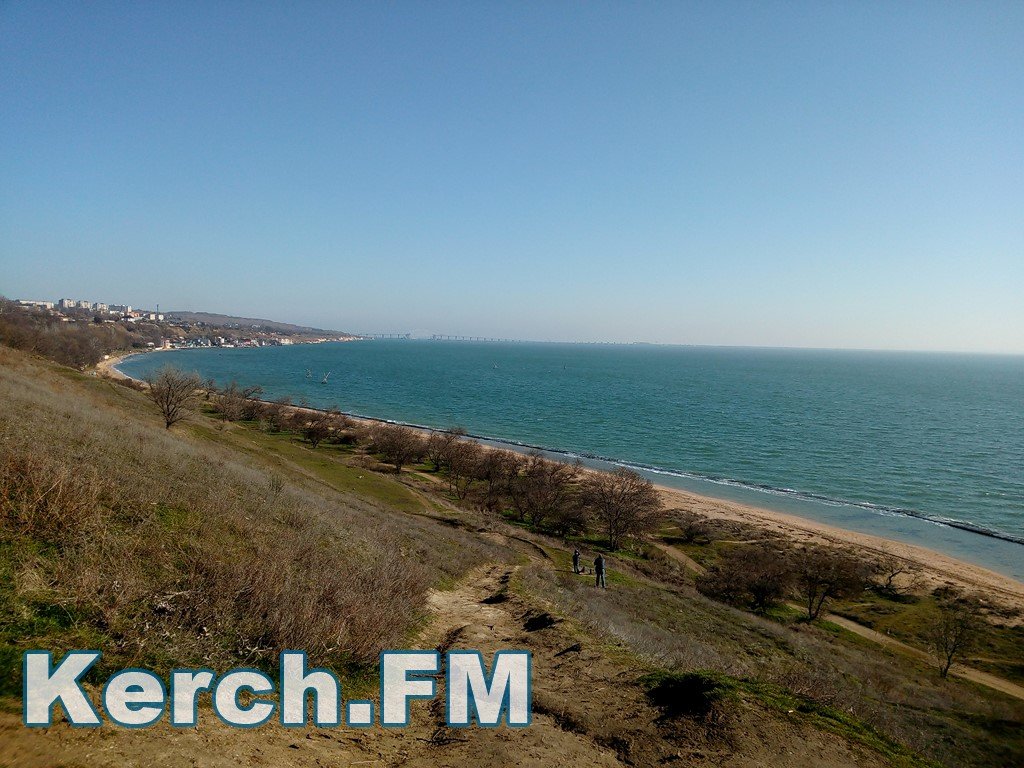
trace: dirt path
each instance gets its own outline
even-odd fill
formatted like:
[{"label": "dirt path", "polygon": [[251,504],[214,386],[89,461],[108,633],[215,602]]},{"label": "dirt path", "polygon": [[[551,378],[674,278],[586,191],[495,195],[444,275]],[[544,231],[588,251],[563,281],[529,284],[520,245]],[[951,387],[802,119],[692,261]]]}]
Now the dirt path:
[{"label": "dirt path", "polygon": [[[930,655],[924,651],[844,617],[825,612],[821,614],[821,619],[837,625],[861,637],[879,644],[905,653],[930,664],[935,663]],[[990,688],[1024,701],[1024,687],[986,672],[958,664],[951,668],[949,674]],[[677,548],[659,541],[652,542],[670,557],[698,575],[706,573],[705,568]],[[799,610],[804,610],[801,606],[794,604],[787,604]]]},{"label": "dirt path", "polygon": [[707,569],[698,563],[693,559],[675,547],[656,540],[652,540],[653,544],[671,558],[682,564],[689,570],[698,575],[704,575]]},{"label": "dirt path", "polygon": [[[896,649],[930,664],[934,664],[934,659],[924,651],[844,617],[830,613],[823,613],[822,618],[864,638],[885,646]],[[1024,687],[994,675],[969,667],[957,664],[951,668],[949,674],[996,690],[1018,699],[1024,700]]]}]

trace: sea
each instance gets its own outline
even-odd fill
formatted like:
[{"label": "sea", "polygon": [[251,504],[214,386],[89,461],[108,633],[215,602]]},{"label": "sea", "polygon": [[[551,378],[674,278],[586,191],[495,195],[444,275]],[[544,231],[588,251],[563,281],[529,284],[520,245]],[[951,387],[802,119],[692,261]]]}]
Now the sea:
[{"label": "sea", "polygon": [[171,350],[128,357],[117,368],[138,379],[166,364],[197,372],[205,379],[262,386],[265,399],[286,398],[362,416],[434,428],[460,426],[476,437],[521,448],[531,447],[596,466],[626,465],[661,484],[797,515],[836,526],[925,546],[1024,581],[1024,357],[962,354],[672,346],[441,341],[400,339],[304,344],[274,347]]}]

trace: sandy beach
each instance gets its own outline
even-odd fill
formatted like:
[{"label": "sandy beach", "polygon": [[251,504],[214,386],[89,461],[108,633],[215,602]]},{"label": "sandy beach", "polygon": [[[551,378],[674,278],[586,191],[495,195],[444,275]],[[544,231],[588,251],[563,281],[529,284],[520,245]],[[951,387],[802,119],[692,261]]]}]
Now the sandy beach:
[{"label": "sandy beach", "polygon": [[96,364],[95,369],[98,375],[103,377],[121,380],[133,380],[132,378],[124,374],[115,367],[118,363],[127,358],[136,354],[146,354],[137,352],[123,351],[119,352],[114,352]]}]

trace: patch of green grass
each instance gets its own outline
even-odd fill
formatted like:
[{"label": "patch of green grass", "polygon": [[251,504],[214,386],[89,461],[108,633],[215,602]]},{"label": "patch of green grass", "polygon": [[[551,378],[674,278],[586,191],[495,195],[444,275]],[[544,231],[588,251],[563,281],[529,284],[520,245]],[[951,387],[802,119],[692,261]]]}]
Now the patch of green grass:
[{"label": "patch of green grass", "polygon": [[671,537],[662,537],[664,541],[685,554],[699,564],[706,568],[711,566],[718,558],[718,551],[713,543],[700,543],[694,542],[686,543],[677,538]]},{"label": "patch of green grass", "polygon": [[742,681],[739,685],[740,690],[766,706],[788,717],[798,717],[818,728],[838,734],[850,741],[862,744],[878,752],[898,768],[937,768],[937,764],[918,755],[851,715],[835,708],[792,693],[778,686],[762,682]]},{"label": "patch of green grass", "polygon": [[785,625],[791,625],[805,619],[807,613],[787,604],[781,603],[773,606],[759,615]]},{"label": "patch of green grass", "polygon": [[394,477],[389,477],[364,468],[353,466],[345,462],[345,456],[349,453],[344,447],[322,444],[316,450],[301,442],[294,434],[285,432],[269,433],[262,431],[254,423],[236,422],[243,428],[239,430],[221,431],[199,424],[190,425],[192,433],[199,437],[240,448],[265,460],[268,455],[275,456],[313,476],[335,490],[367,499],[406,513],[422,514],[426,507],[420,499]]},{"label": "patch of green grass", "polygon": [[56,596],[42,590],[29,596],[19,595],[14,588],[14,572],[18,562],[22,562],[28,552],[10,543],[4,543],[0,548],[0,695],[20,695],[22,682],[22,655],[24,651],[40,648],[51,650],[57,658],[69,650],[105,647],[110,640],[72,606],[59,602]]}]

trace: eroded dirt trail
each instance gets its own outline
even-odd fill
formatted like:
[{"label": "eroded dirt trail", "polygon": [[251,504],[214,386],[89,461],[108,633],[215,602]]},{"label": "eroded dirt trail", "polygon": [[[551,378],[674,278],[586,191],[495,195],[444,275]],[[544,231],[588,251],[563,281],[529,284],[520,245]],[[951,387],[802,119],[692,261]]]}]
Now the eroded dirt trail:
[{"label": "eroded dirt trail", "polygon": [[[560,724],[556,714],[534,710],[533,723],[529,728],[515,729],[502,726],[496,729],[448,729],[444,723],[443,679],[440,679],[437,699],[413,716],[417,727],[423,728],[426,745],[407,755],[404,765],[419,766],[521,765],[525,766],[576,765],[615,766],[621,764],[613,750]],[[549,671],[553,654],[540,631],[528,632],[523,625],[537,615],[521,611],[521,606],[510,596],[509,585],[516,567],[504,565],[490,565],[477,570],[455,590],[431,592],[427,601],[435,618],[421,636],[419,645],[444,652],[454,647],[479,650],[488,659],[499,649],[530,649],[534,658],[534,683],[554,677]],[[401,739],[406,742],[410,734],[406,732]],[[541,618],[537,625],[544,625],[547,619]]]}]

